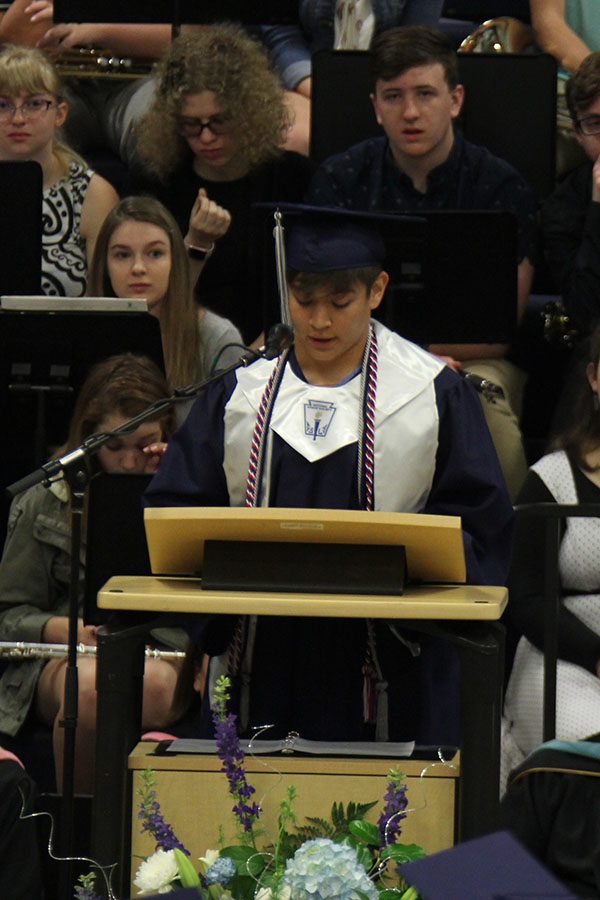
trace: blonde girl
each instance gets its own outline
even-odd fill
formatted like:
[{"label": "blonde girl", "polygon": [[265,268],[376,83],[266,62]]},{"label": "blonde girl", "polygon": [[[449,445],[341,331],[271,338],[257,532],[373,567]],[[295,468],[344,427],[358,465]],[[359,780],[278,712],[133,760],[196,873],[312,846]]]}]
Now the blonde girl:
[{"label": "blonde girl", "polygon": [[39,50],[8,45],[0,53],[0,161],[33,160],[41,165],[43,180],[42,292],[52,296],[82,296],[85,291],[87,270],[99,229],[107,213],[118,202],[118,195],[109,183],[91,170],[84,161],[59,139],[59,132],[68,115],[68,105],[64,99],[61,81],[52,63]]}]

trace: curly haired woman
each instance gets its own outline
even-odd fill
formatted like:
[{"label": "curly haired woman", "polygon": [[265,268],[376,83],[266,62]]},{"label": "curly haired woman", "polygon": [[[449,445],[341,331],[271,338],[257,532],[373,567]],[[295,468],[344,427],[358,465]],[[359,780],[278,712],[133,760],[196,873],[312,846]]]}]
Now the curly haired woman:
[{"label": "curly haired woman", "polygon": [[261,302],[251,289],[249,256],[252,203],[273,200],[301,201],[313,168],[305,157],[282,149],[290,123],[282,89],[263,49],[236,25],[223,24],[175,40],[159,66],[157,90],[153,104],[139,124],[137,148],[145,176],[137,188],[155,194],[173,214],[183,232],[191,257],[204,259],[215,250],[213,257],[203,269],[198,291],[203,305],[236,323],[248,343],[258,337],[263,325]]}]

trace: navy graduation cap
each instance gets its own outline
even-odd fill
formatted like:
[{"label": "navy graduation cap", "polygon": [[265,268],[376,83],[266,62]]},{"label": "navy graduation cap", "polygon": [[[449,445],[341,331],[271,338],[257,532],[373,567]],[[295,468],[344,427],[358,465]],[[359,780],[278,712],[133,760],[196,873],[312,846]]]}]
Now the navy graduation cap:
[{"label": "navy graduation cap", "polygon": [[416,887],[424,900],[535,900],[575,900],[575,896],[565,887],[508,832],[497,832],[458,845],[425,858],[398,866],[402,876],[411,886]]}]

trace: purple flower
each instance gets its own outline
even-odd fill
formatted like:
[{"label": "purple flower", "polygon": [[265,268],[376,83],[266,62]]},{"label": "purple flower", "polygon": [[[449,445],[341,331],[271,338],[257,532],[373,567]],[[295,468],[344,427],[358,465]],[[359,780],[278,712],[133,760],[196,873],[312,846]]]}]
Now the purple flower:
[{"label": "purple flower", "polygon": [[223,764],[221,771],[226,775],[229,785],[229,791],[237,802],[232,809],[246,832],[251,830],[260,813],[260,807],[254,802],[248,802],[255,791],[254,787],[248,784],[243,766],[244,754],[240,746],[236,725],[236,716],[229,713],[223,721],[216,713],[214,719],[216,744],[218,754]]},{"label": "purple flower", "polygon": [[390,773],[387,790],[384,796],[385,806],[378,820],[378,827],[381,835],[382,847],[395,843],[401,831],[400,821],[407,816],[406,810],[408,803],[406,795],[407,787],[404,781],[404,775],[397,769],[392,769]]},{"label": "purple flower", "polygon": [[89,874],[79,876],[79,884],[76,885],[74,889],[74,896],[75,900],[100,900],[99,896],[95,891],[95,887],[96,873],[87,873]]},{"label": "purple flower", "polygon": [[254,802],[248,802],[256,790],[247,782],[245,771],[243,767],[244,753],[241,748],[236,726],[237,716],[226,712],[231,682],[227,676],[222,676],[217,679],[214,693],[213,716],[217,752],[223,764],[221,771],[226,775],[229,785],[229,790],[236,802],[233,809],[245,832],[250,832],[260,813],[260,807]]},{"label": "purple flower", "polygon": [[141,800],[138,817],[142,822],[142,832],[149,832],[156,839],[156,849],[161,849],[166,852],[176,848],[182,851],[187,857],[191,854],[177,838],[174,833],[171,825],[166,822],[160,810],[160,805],[158,801],[153,771],[147,769],[142,774],[143,787],[138,790]]}]

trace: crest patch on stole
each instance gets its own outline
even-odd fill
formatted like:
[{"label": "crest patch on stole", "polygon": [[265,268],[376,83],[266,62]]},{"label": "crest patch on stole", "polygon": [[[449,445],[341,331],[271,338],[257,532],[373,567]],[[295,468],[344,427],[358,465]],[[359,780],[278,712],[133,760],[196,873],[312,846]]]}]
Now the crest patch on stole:
[{"label": "crest patch on stole", "polygon": [[304,420],[305,434],[310,437],[315,441],[319,438],[325,438],[336,411],[336,405],[332,402],[320,401],[310,399],[304,406]]}]

